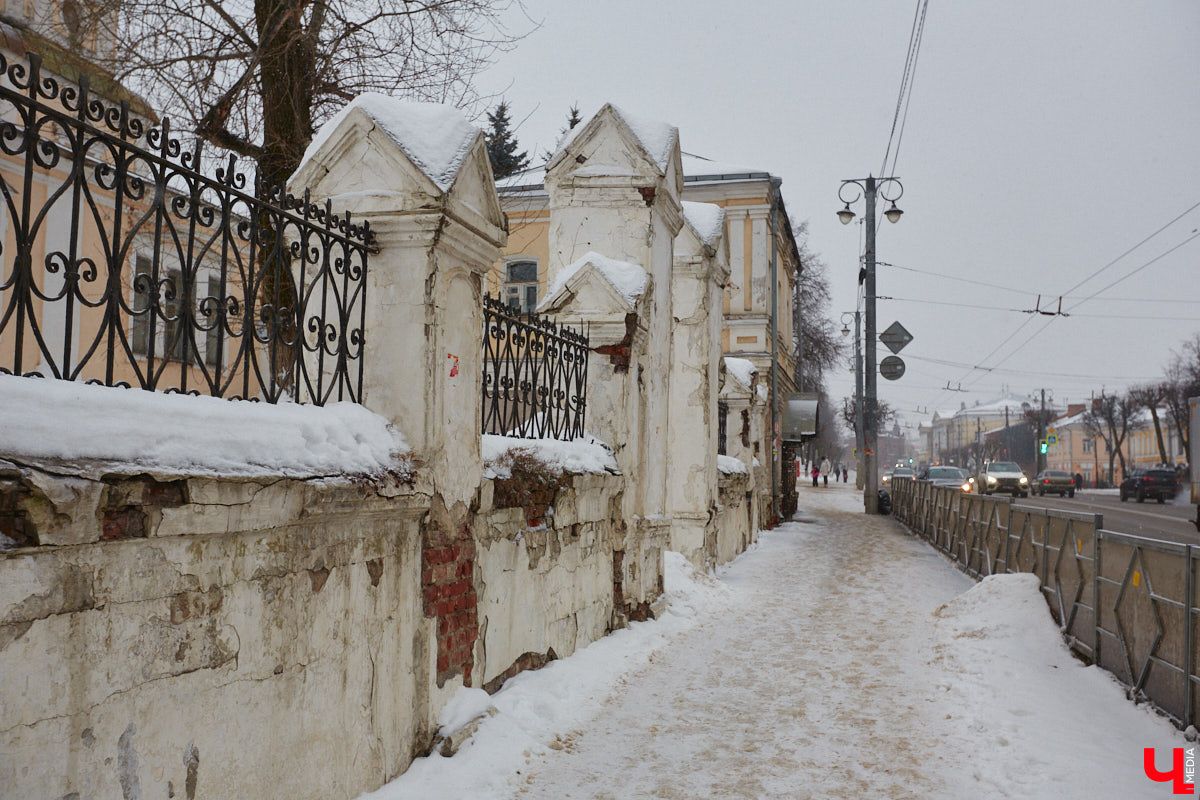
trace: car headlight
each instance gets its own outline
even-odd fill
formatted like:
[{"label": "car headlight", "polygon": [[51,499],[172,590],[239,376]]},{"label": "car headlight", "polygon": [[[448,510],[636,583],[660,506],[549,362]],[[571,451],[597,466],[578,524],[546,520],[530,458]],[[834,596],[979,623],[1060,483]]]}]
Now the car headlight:
[{"label": "car headlight", "polygon": [[1028,482],[1028,478],[1024,476],[1022,476],[1019,480],[1020,485],[1021,484],[1027,484]]},{"label": "car headlight", "polygon": [[961,487],[961,490],[965,492],[970,492],[972,487],[970,482],[964,482]]},{"label": "car headlight", "polygon": [[987,475],[987,481],[989,484],[993,484],[998,482],[997,478],[991,475]]}]

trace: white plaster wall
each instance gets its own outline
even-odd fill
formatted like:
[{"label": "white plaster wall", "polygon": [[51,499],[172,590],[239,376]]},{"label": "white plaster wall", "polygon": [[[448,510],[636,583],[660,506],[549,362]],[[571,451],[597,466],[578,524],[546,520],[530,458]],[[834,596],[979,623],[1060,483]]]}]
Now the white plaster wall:
[{"label": "white plaster wall", "polygon": [[243,503],[242,518],[259,522],[256,529],[189,535],[187,529],[209,527],[209,506],[223,501],[207,482],[194,502],[170,509],[170,519],[145,538],[30,550],[0,558],[0,785],[6,798],[81,796],[96,800],[138,797],[222,798],[271,797],[308,798],[353,797],[403,770],[428,724],[427,672],[421,668],[432,634],[420,611],[420,501],[410,497],[385,501],[360,487],[290,483],[302,509],[280,508],[271,492]]}]

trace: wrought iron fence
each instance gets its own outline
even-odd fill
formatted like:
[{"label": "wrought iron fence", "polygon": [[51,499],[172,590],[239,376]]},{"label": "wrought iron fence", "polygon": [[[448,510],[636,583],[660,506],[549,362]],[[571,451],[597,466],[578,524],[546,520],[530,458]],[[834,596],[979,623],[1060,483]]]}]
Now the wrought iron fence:
[{"label": "wrought iron fence", "polygon": [[723,455],[727,455],[727,435],[728,403],[725,401],[718,401],[718,454]]},{"label": "wrought iron fence", "polygon": [[892,489],[894,512],[904,524],[953,559],[966,572],[980,578],[993,574],[1027,572],[1038,576],[1042,592],[1070,647],[1088,660],[1109,670],[1126,686],[1130,697],[1148,699],[1183,728],[1194,724],[1197,718],[1198,649],[1197,565],[1200,547],[1104,530],[1102,515],[1074,513],[1028,506],[1001,499],[973,495],[897,478]]},{"label": "wrought iron fence", "polygon": [[157,128],[132,113],[127,102],[112,106],[92,94],[86,77],[74,86],[42,73],[40,57],[28,53],[28,66],[0,57],[0,159],[21,175],[19,186],[0,175],[0,235],[8,228],[0,278],[0,372],[275,402],[285,396],[315,404],[361,398],[367,254],[372,235],[367,225],[334,213],[329,203],[317,204],[240,172],[232,154],[211,178],[201,172],[202,143],[186,150],[165,121]]},{"label": "wrought iron fence", "polygon": [[487,295],[484,299],[482,433],[517,437],[571,439],[584,434],[589,344],[586,331],[569,327],[532,313],[526,314]]}]

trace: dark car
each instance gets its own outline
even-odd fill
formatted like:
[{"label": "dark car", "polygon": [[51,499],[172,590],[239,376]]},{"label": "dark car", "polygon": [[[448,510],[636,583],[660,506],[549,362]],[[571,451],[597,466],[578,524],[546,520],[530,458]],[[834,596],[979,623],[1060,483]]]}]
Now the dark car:
[{"label": "dark car", "polygon": [[957,467],[947,466],[933,466],[924,471],[918,478],[918,482],[926,482],[938,487],[945,487],[966,491],[970,490],[969,476],[965,470]]},{"label": "dark car", "polygon": [[1032,491],[1041,496],[1054,492],[1060,496],[1074,497],[1076,488],[1072,475],[1065,471],[1053,470],[1043,470],[1034,479]]},{"label": "dark car", "polygon": [[1160,504],[1175,497],[1179,489],[1177,472],[1168,468],[1134,468],[1121,483],[1119,489],[1120,500],[1124,502],[1130,497],[1134,497],[1139,503],[1153,497]]}]

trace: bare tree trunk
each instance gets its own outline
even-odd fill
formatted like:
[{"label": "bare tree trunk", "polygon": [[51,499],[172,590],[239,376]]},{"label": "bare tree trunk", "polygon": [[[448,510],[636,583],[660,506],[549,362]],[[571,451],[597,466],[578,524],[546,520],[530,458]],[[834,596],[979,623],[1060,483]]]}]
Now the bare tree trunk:
[{"label": "bare tree trunk", "polygon": [[1157,407],[1152,405],[1150,409],[1151,416],[1153,421],[1156,435],[1157,445],[1161,459],[1161,463],[1165,464],[1169,464],[1170,462],[1165,445],[1164,440],[1161,423],[1157,411]]}]

